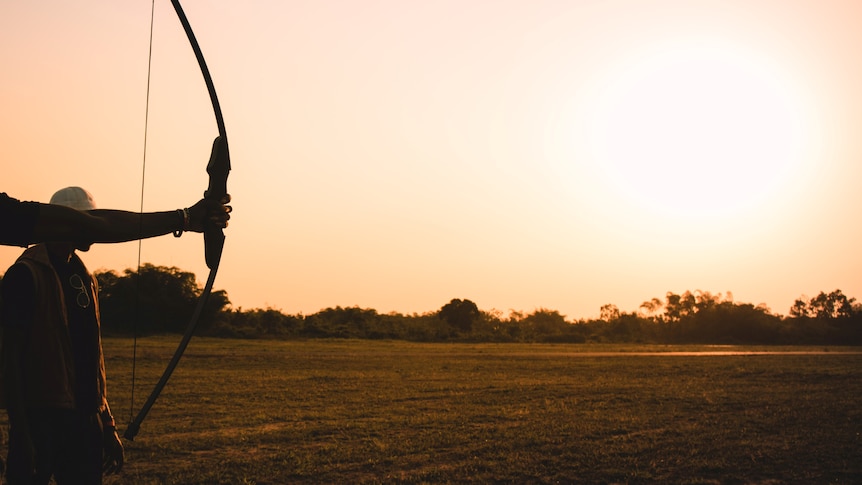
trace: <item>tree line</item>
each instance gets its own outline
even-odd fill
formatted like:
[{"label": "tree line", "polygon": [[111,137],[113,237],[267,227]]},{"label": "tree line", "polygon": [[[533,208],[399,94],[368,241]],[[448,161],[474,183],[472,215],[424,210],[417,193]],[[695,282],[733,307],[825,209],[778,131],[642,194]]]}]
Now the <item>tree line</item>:
[{"label": "tree line", "polygon": [[[356,307],[325,308],[311,315],[287,314],[273,308],[245,310],[232,308],[227,292],[214,289],[202,313],[197,333],[214,337],[296,339],[325,338],[390,339],[426,342],[453,341],[473,342],[624,343],[681,344],[763,344],[862,345],[862,305],[839,290],[796,299],[787,316],[776,314],[765,306],[734,302],[732,294],[714,294],[704,291],[673,293],[646,301],[634,312],[622,312],[613,304],[602,305],[598,319],[569,320],[557,311],[543,308],[529,313],[512,311],[507,315],[497,310],[481,310],[469,299],[452,299],[437,310],[421,314],[379,313],[375,310]],[[99,283],[103,334],[117,336],[183,333],[202,291],[193,274],[176,268],[145,264],[137,270],[103,271],[94,274]]]}]

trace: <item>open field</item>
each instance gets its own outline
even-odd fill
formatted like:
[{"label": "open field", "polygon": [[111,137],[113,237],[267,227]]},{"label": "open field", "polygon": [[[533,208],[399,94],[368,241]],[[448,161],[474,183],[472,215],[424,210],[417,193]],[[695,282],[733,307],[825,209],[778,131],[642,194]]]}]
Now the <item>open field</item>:
[{"label": "open field", "polygon": [[[643,355],[630,352],[710,350],[741,350],[734,348],[489,344],[423,344],[396,342],[326,340],[295,342],[195,339],[134,442],[127,442],[127,465],[122,476],[107,483],[159,484],[164,483],[492,483],[862,483],[862,349],[831,348],[817,354],[731,355]],[[105,339],[111,403],[119,424],[130,420],[131,339]],[[142,338],[137,345],[136,413],[172,354],[177,338]]]}]

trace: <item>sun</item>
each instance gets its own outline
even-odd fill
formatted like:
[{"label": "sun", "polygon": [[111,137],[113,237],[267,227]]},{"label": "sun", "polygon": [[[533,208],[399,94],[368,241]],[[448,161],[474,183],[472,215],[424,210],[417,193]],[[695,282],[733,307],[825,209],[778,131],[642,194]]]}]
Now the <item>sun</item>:
[{"label": "sun", "polygon": [[694,216],[717,218],[732,217],[756,207],[775,195],[802,161],[806,143],[806,127],[802,106],[788,81],[767,59],[728,45],[693,43],[655,49],[622,64],[606,82],[596,100],[591,128],[592,155],[618,194],[632,205],[655,214],[676,217]]}]

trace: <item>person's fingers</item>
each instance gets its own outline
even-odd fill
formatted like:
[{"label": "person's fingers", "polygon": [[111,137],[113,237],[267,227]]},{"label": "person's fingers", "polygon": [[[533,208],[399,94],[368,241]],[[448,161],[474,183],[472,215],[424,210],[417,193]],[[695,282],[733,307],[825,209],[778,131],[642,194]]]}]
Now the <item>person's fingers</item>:
[{"label": "person's fingers", "polygon": [[122,469],[123,463],[122,457],[118,459],[114,458],[107,458],[103,466],[103,473],[109,475],[117,473]]}]

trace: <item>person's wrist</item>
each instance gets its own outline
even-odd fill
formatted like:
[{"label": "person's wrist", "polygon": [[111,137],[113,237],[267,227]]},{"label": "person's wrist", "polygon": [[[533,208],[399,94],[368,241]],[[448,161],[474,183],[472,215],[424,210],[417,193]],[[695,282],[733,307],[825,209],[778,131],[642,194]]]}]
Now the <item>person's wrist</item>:
[{"label": "person's wrist", "polygon": [[103,427],[106,431],[111,430],[115,430],[116,426],[114,418],[108,411],[103,411],[100,415],[100,417]]},{"label": "person's wrist", "polygon": [[182,235],[184,231],[188,231],[190,228],[190,214],[188,208],[184,208],[182,209],[177,209],[176,212],[178,216],[179,222],[179,229],[173,231],[173,235],[178,238]]}]

